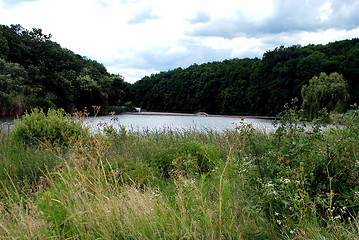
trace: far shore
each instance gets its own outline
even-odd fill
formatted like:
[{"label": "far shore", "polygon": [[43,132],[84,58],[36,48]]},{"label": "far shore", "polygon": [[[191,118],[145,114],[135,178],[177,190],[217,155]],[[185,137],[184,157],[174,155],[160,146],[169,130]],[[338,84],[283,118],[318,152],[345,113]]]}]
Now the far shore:
[{"label": "far shore", "polygon": [[166,116],[190,116],[209,117],[224,117],[239,118],[243,118],[262,119],[274,120],[281,119],[278,117],[258,116],[247,116],[229,115],[209,114],[208,114],[204,112],[199,112],[194,114],[186,113],[174,113],[156,112],[125,112],[120,114],[121,115],[147,115]]}]

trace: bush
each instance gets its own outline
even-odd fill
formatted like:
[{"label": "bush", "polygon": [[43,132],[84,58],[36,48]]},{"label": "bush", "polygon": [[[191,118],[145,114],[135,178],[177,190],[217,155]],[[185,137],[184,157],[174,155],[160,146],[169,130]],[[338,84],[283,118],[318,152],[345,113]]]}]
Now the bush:
[{"label": "bush", "polygon": [[169,172],[174,168],[178,167],[177,164],[181,165],[181,168],[185,168],[186,172],[199,173],[206,173],[211,171],[215,166],[215,161],[218,155],[217,151],[214,147],[209,145],[205,145],[199,142],[195,141],[190,141],[180,140],[179,142],[173,143],[168,146],[158,146],[151,157],[147,158],[147,161],[157,167],[165,176],[169,176]]},{"label": "bush", "polygon": [[359,206],[359,178],[358,151],[359,131],[358,117],[353,114],[346,114],[331,125],[327,126],[317,119],[310,123],[300,121],[300,112],[293,108],[287,108],[283,115],[276,131],[273,135],[273,150],[264,155],[262,163],[264,175],[262,186],[264,197],[259,200],[268,217],[286,232],[293,232],[294,227],[303,224],[305,218],[320,219],[320,223],[340,221],[344,219],[349,220],[358,214]]},{"label": "bush", "polygon": [[46,115],[43,110],[36,108],[32,110],[30,114],[26,113],[23,117],[22,120],[20,119],[15,120],[15,128],[12,133],[12,137],[17,141],[22,143],[33,144],[37,144],[41,142],[46,143],[54,144],[69,145],[73,140],[86,135],[87,130],[83,128],[82,124],[78,121],[72,118],[61,109],[57,110],[49,109]]}]

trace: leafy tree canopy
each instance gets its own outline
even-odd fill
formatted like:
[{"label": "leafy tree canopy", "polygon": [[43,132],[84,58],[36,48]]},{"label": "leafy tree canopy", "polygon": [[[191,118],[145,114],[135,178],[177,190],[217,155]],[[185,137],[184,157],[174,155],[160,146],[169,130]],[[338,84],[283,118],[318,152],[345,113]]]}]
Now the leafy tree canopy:
[{"label": "leafy tree canopy", "polygon": [[[109,105],[121,104],[130,101],[127,86],[123,82],[123,76],[109,74],[104,66],[96,61],[80,56],[52,41],[51,40],[51,34],[45,35],[41,29],[34,28],[30,31],[24,28],[20,25],[11,25],[10,27],[0,24],[0,115],[14,114],[14,102],[17,107],[22,106],[15,112],[20,113],[26,109],[30,109],[36,107],[42,107],[45,111],[49,108],[62,108],[69,112],[76,108],[81,109],[85,107],[92,109],[91,105],[96,105],[101,106],[102,113],[106,113]],[[108,90],[116,86],[115,90],[110,91]]]},{"label": "leafy tree canopy", "polygon": [[205,111],[211,113],[219,113],[249,115],[265,115],[274,116],[284,110],[284,105],[296,97],[302,103],[302,87],[309,84],[309,80],[314,76],[319,76],[322,72],[328,74],[336,72],[345,79],[348,87],[347,93],[351,96],[344,98],[345,93],[335,92],[339,96],[331,98],[327,105],[320,105],[320,107],[326,107],[330,110],[341,111],[345,110],[347,102],[354,103],[359,101],[359,62],[358,58],[359,48],[359,39],[353,39],[334,42],[326,45],[312,45],[304,46],[296,45],[289,47],[282,46],[270,51],[265,52],[262,59],[234,59],[208,63],[199,65],[195,64],[185,69],[180,68],[145,77],[131,86],[132,99],[136,105],[148,110],[165,111],[183,111],[188,112]]},{"label": "leafy tree canopy", "polygon": [[319,111],[325,109],[328,111],[343,112],[346,106],[349,96],[347,89],[347,83],[344,79],[343,76],[335,72],[330,74],[329,76],[325,73],[321,73],[319,77],[315,76],[309,80],[309,85],[303,85],[301,93],[303,100],[302,107],[308,119],[312,119],[319,116]]}]

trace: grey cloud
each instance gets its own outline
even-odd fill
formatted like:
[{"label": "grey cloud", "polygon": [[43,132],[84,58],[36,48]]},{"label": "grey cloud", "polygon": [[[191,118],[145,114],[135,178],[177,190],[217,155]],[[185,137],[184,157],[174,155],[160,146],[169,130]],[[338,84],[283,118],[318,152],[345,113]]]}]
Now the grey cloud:
[{"label": "grey cloud", "polygon": [[320,19],[320,8],[327,2],[323,0],[305,1],[307,0],[293,1],[284,1],[276,0],[274,14],[261,22],[253,21],[256,20],[247,17],[239,10],[236,17],[224,17],[216,19],[209,23],[199,26],[194,27],[194,29],[186,34],[193,36],[214,36],[228,38],[230,39],[241,36],[248,37],[257,37],[266,34],[276,34],[284,32],[312,31],[323,30],[332,28],[337,29],[351,29],[359,26],[359,2],[352,0],[332,1],[331,6],[332,12],[328,15],[328,19]]},{"label": "grey cloud", "polygon": [[153,13],[153,9],[151,8],[145,8],[136,15],[126,23],[133,24],[137,24],[144,23],[151,20],[155,20],[160,18],[157,14]]},{"label": "grey cloud", "polygon": [[135,56],[130,59],[125,58],[119,59],[115,59],[111,62],[107,62],[106,65],[116,65],[119,67],[145,70],[166,71],[174,69],[180,67],[184,68],[189,66],[195,63],[199,64],[207,62],[216,61],[227,59],[231,57],[231,49],[214,49],[210,47],[206,46],[202,46],[192,42],[188,41],[189,42],[184,41],[185,45],[184,46],[183,51],[176,51],[172,52],[170,51],[172,47],[168,46],[162,47],[154,47],[150,49],[138,52],[137,52]]},{"label": "grey cloud", "polygon": [[190,19],[187,20],[192,24],[201,23],[206,23],[210,21],[211,19],[210,15],[207,13],[203,11],[199,11],[201,12],[197,12],[197,14],[194,18]]},{"label": "grey cloud", "polygon": [[200,64],[206,62],[217,61],[226,59],[230,57],[231,50],[227,49],[214,49],[210,47],[198,45],[194,45],[190,46],[187,46],[187,51],[167,54],[164,52],[155,52],[149,51],[141,54],[146,65],[150,69],[156,69],[160,71],[165,71],[181,67],[185,68],[195,63]]},{"label": "grey cloud", "polygon": [[1,1],[3,4],[5,8],[13,8],[19,5],[23,2],[29,2],[38,1],[36,0],[1,0]]}]

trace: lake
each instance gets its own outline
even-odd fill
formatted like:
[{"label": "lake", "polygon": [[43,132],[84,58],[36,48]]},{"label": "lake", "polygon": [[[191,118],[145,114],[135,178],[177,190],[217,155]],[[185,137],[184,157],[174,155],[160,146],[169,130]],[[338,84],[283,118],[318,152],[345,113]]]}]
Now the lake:
[{"label": "lake", "polygon": [[[223,131],[229,129],[234,129],[244,123],[251,124],[254,128],[268,132],[275,130],[272,124],[273,120],[269,119],[247,118],[243,119],[239,117],[229,116],[212,116],[200,115],[198,116],[191,114],[161,113],[146,112],[148,113],[136,114],[125,114],[94,117],[89,117],[85,118],[85,123],[92,128],[96,130],[101,130],[106,125],[111,125],[116,128],[123,127],[130,131],[138,132],[142,132],[150,130],[162,130],[169,129],[178,131],[185,130],[192,130],[203,131],[207,130],[216,131]],[[0,125],[2,129],[6,131],[13,127],[13,118],[8,118],[0,117]]]},{"label": "lake", "polygon": [[92,127],[102,129],[104,125],[111,125],[118,129],[121,126],[126,128],[128,130],[136,132],[141,132],[151,130],[163,130],[167,129],[176,130],[196,130],[201,131],[205,130],[222,131],[229,129],[234,129],[244,123],[250,123],[256,129],[263,130],[267,132],[274,131],[273,120],[270,119],[245,118],[226,116],[211,116],[186,114],[164,113],[145,113],[141,114],[124,114],[111,116],[89,117],[84,120]]},{"label": "lake", "polygon": [[13,127],[14,123],[14,117],[0,117],[0,132],[3,131],[7,132]]}]

